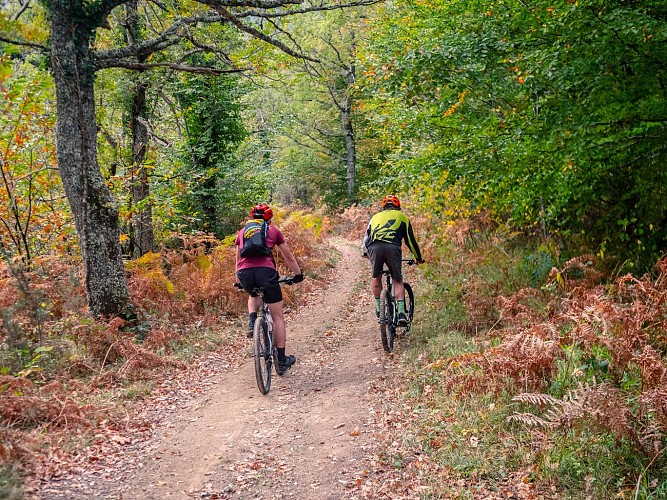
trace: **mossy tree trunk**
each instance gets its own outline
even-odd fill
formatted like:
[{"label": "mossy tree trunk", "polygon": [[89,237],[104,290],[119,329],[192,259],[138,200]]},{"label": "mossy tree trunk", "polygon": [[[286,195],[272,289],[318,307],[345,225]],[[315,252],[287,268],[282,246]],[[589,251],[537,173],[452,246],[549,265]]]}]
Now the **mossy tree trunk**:
[{"label": "mossy tree trunk", "polygon": [[61,0],[50,0],[48,4],[51,17],[51,63],[56,89],[57,121],[57,156],[61,179],[72,210],[79,239],[85,271],[85,282],[90,312],[97,316],[110,316],[120,314],[132,307],[121,255],[117,202],[107,186],[98,166],[96,139],[97,131],[94,98],[94,83],[95,63],[91,50],[91,46],[97,25],[89,14],[85,14],[83,5],[75,1]]}]

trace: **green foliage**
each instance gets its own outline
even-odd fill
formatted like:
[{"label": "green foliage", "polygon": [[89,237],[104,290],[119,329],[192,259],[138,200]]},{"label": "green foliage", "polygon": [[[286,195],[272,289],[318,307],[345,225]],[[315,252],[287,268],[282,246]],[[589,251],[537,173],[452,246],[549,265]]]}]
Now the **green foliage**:
[{"label": "green foliage", "polygon": [[318,62],[297,60],[275,51],[262,61],[262,70],[271,74],[271,78],[264,81],[251,94],[252,108],[245,118],[252,128],[262,131],[249,138],[247,163],[259,163],[271,173],[269,188],[274,199],[281,204],[307,204],[314,206],[321,204],[336,208],[350,203],[347,175],[347,148],[343,123],[348,107],[356,154],[355,169],[355,196],[374,176],[376,166],[363,146],[367,132],[364,122],[364,111],[357,101],[357,90],[354,80],[356,73],[356,47],[360,43],[363,26],[363,9],[339,10],[314,13],[310,16],[290,19],[289,28],[294,37],[302,40],[301,48],[304,53],[317,58]]},{"label": "green foliage", "polygon": [[264,198],[265,189],[252,179],[245,182],[243,170],[237,168],[234,154],[237,146],[248,134],[241,119],[241,107],[240,100],[246,89],[239,79],[233,76],[213,77],[189,75],[183,77],[175,92],[183,114],[187,138],[178,166],[172,175],[181,182],[181,193],[175,207],[175,212],[167,223],[174,229],[207,232],[222,237],[235,229],[241,214],[247,212],[248,207],[255,203],[255,199]]},{"label": "green foliage", "polygon": [[368,106],[375,112],[375,127],[388,150],[383,157],[384,171],[403,186],[410,185],[426,199],[432,178],[445,178],[447,186],[461,186],[463,196],[474,210],[490,209],[495,216],[520,227],[542,228],[570,239],[572,245],[583,244],[618,256],[646,270],[667,246],[667,174],[665,170],[667,127],[667,98],[665,94],[667,25],[664,6],[651,0],[633,3],[590,1],[560,3],[507,1],[487,5],[463,0],[451,2],[403,2],[387,6],[367,52],[363,56]]},{"label": "green foliage", "polygon": [[[416,436],[418,444],[406,442],[386,453],[388,457],[416,449],[438,465],[444,476],[436,484],[425,480],[433,497],[466,498],[474,488],[511,492],[522,477],[526,488],[537,496],[600,499],[614,497],[660,498],[665,484],[664,427],[660,377],[664,377],[664,351],[645,345],[655,324],[664,324],[664,278],[623,281],[601,286],[599,274],[582,271],[577,276],[565,270],[556,290],[539,286],[548,279],[546,270],[559,263],[552,247],[541,244],[534,251],[526,238],[509,239],[507,234],[467,230],[466,241],[441,241],[438,250],[418,272],[423,279],[410,281],[417,293],[417,310],[405,363],[409,379],[403,406],[410,409],[409,424],[400,427],[400,436]],[[535,362],[545,394],[533,394],[533,400],[511,396],[526,393],[530,381],[525,372],[550,344],[559,352],[545,360],[556,368],[545,371]],[[528,401],[538,420],[522,419],[517,401]],[[540,335],[544,341],[532,343]]]},{"label": "green foliage", "polygon": [[3,243],[2,258],[19,258],[28,263],[37,256],[59,251],[70,251],[74,245],[73,225],[59,178],[55,174],[56,166],[54,132],[55,122],[52,112],[53,89],[51,80],[46,74],[31,67],[0,58],[0,144],[4,145],[0,149],[0,233]]},{"label": "green foliage", "polygon": [[[127,227],[150,203],[154,233],[158,244],[167,240],[172,231],[184,233],[210,233],[223,237],[235,228],[258,197],[267,198],[264,180],[241,165],[239,143],[248,135],[241,116],[243,95],[248,92],[249,84],[234,72],[217,76],[168,71],[159,69],[143,72],[110,69],[99,73],[96,82],[96,91],[100,101],[97,112],[101,132],[98,143],[101,164],[120,202],[122,220]],[[127,128],[132,107],[132,90],[140,84],[146,86],[146,119],[149,124],[148,148],[143,164],[150,186],[150,195],[138,203],[133,199],[131,189],[133,180],[131,133]],[[229,70],[228,66],[215,54],[196,50],[187,44],[151,56],[151,63],[168,64],[178,61],[185,66]],[[233,27],[221,24],[198,26],[197,40],[212,47],[223,47],[231,54],[242,45],[243,40]],[[102,45],[125,45],[126,25],[119,23],[116,30],[99,32],[98,43]],[[139,34],[150,37],[146,23],[165,21],[147,18],[138,23]]]},{"label": "green foliage", "polygon": [[608,498],[610,491],[624,491],[629,492],[634,472],[640,465],[634,458],[633,450],[625,443],[618,443],[612,435],[595,432],[585,428],[577,428],[554,440],[553,447],[540,457],[539,479],[578,496],[587,495],[591,498]]}]

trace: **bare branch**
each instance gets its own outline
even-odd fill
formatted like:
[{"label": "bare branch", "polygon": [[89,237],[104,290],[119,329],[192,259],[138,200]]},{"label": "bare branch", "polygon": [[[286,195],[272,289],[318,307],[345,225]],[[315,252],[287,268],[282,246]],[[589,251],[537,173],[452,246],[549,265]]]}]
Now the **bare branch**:
[{"label": "bare branch", "polygon": [[[375,4],[382,0],[361,0],[344,4],[330,5],[322,4],[278,12],[268,12],[264,10],[301,4],[301,0],[198,0],[199,3],[210,6],[217,14],[209,11],[195,16],[178,19],[158,35],[140,44],[102,51],[95,53],[99,68],[112,67],[127,67],[131,69],[130,64],[120,61],[130,58],[145,59],[148,55],[177,44],[184,38],[191,39],[190,34],[182,32],[185,28],[201,23],[222,23],[229,22],[240,30],[276,47],[291,56],[304,60],[318,63],[321,61],[303,53],[294,40],[286,31],[271,23],[276,30],[290,39],[298,48],[294,48],[253,27],[242,22],[241,18],[249,17],[269,19],[317,11],[340,9],[347,7]],[[236,7],[248,7],[247,11],[233,13],[226,9],[227,6]],[[124,0],[110,0],[109,5],[116,3],[122,4]],[[157,0],[153,0],[161,8],[167,8]],[[111,59],[115,62],[104,62]]]},{"label": "bare branch", "polygon": [[86,13],[86,18],[97,26],[109,29],[111,28],[107,18],[114,9],[119,6],[125,4],[129,0],[102,0],[101,2],[92,4],[90,6],[90,10],[83,8]]},{"label": "bare branch", "polygon": [[195,47],[197,48],[199,52],[206,52],[220,56],[225,63],[230,66],[236,68],[235,64],[226,52],[216,47],[201,43],[192,36],[186,36],[185,38]]},{"label": "bare branch", "polygon": [[152,126],[149,122],[142,117],[137,117],[137,119],[146,129],[148,133],[156,142],[162,146],[167,147],[171,146],[170,142],[156,135]]},{"label": "bare branch", "polygon": [[300,59],[308,60],[314,62],[319,62],[318,60],[304,54],[298,53],[280,41],[273,39],[267,35],[256,29],[246,25],[232,13],[220,6],[214,6],[213,8],[222,16],[240,30],[250,34],[255,37],[278,48],[287,54]]},{"label": "bare branch", "polygon": [[212,68],[193,66],[171,63],[141,63],[118,59],[118,60],[109,59],[97,65],[98,68],[112,68],[110,67],[123,68],[138,71],[143,71],[158,68],[160,67],[172,69],[178,71],[198,74],[217,75],[231,73],[237,73],[249,70],[245,69],[237,69],[221,70]]},{"label": "bare branch", "polygon": [[329,94],[331,98],[335,105],[341,112],[344,111],[344,107],[336,95],[334,91],[333,85],[327,83],[326,86]]},{"label": "bare branch", "polygon": [[97,126],[98,131],[102,133],[107,140],[107,141],[114,150],[118,147],[118,142],[111,134],[108,130],[101,125]]},{"label": "bare branch", "polygon": [[[342,155],[327,144],[326,140],[335,139],[342,137],[338,134],[328,133],[320,128],[308,124],[304,121],[293,116],[293,120],[297,122],[303,128],[299,131],[300,137],[306,137],[321,149],[319,151],[332,158],[343,159]],[[284,130],[281,130],[280,133],[294,142],[298,145],[306,147],[318,151],[318,149],[304,142],[297,139]],[[311,128],[320,135],[322,139],[319,138],[309,132]]]},{"label": "bare branch", "polygon": [[178,136],[181,140],[184,136],[181,124],[181,116],[179,112],[178,114],[177,104],[173,101],[171,97],[166,94],[161,88],[158,93],[162,98],[169,108],[173,116],[175,124],[177,129]]},{"label": "bare branch", "polygon": [[179,33],[181,28],[191,25],[195,25],[199,23],[212,23],[224,21],[222,17],[207,13],[201,15],[183,18],[177,20],[159,35],[140,44],[104,51],[97,51],[96,56],[97,60],[112,59],[119,59],[136,56],[138,54],[146,55],[176,44],[184,36]]},{"label": "bare branch", "polygon": [[10,21],[14,22],[18,20],[22,13],[27,9],[29,5],[31,0],[25,0],[25,1],[18,11],[13,15],[11,16]]},{"label": "bare branch", "polygon": [[271,24],[270,25],[274,27],[274,29],[280,33],[284,34],[292,43],[293,45],[297,47],[300,52],[303,53],[303,50],[299,45],[292,35],[292,34],[278,26],[275,21],[271,19],[267,19],[267,22]]},{"label": "bare branch", "polygon": [[197,0],[199,3],[211,6],[215,9],[229,7],[249,7],[255,9],[273,9],[283,7],[288,4],[297,5],[301,4],[303,0]]},{"label": "bare branch", "polygon": [[342,159],[340,155],[327,146],[322,144],[315,140],[311,137],[309,137],[319,148],[312,145],[302,141],[295,137],[283,131],[281,134],[293,142],[298,146],[311,150],[324,155],[330,158]]},{"label": "bare branch", "polygon": [[325,11],[338,10],[347,8],[374,5],[383,1],[384,0],[360,0],[343,4],[331,5],[326,5],[322,4],[305,7],[274,12],[260,12],[250,9],[242,13],[237,13],[235,14],[238,18],[253,16],[255,17],[270,18],[284,17],[306,13]]},{"label": "bare branch", "polygon": [[20,40],[12,39],[0,36],[0,42],[8,43],[8,44],[28,47],[40,50],[41,51],[47,52],[50,50],[45,46],[31,42]]},{"label": "bare branch", "polygon": [[150,0],[150,2],[156,5],[162,10],[166,12],[169,10],[166,4],[159,0]]}]

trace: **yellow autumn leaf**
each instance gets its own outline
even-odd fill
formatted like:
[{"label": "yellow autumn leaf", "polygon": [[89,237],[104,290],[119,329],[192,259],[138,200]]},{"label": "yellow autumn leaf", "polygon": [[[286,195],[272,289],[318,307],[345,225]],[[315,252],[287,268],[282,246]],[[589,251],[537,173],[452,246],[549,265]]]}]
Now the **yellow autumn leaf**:
[{"label": "yellow autumn leaf", "polygon": [[557,283],[564,287],[565,285],[562,275],[559,271],[557,274],[556,272],[556,279]]}]

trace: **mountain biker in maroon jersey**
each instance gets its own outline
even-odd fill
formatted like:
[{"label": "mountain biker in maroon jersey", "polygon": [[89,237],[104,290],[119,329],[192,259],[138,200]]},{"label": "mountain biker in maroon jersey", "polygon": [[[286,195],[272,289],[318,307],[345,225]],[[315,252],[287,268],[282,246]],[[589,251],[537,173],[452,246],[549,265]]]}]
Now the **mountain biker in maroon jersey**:
[{"label": "mountain biker in maroon jersey", "polygon": [[[278,354],[278,371],[281,375],[297,361],[295,355],[285,355],[286,333],[283,311],[283,298],[275,263],[270,251],[269,255],[245,257],[241,256],[241,252],[244,242],[244,228],[237,235],[235,243],[237,247],[236,266],[237,278],[245,290],[249,293],[248,304],[249,321],[247,336],[252,337],[258,310],[261,304],[261,298],[252,292],[253,288],[264,288],[264,302],[268,304],[273,322],[273,328]],[[287,265],[294,274],[291,282],[296,283],[303,281],[304,276],[281,231],[270,223],[273,213],[271,208],[264,204],[257,204],[250,210],[251,219],[261,219],[268,224],[266,232],[266,244],[271,252],[275,246],[279,249],[284,258]]]},{"label": "mountain biker in maroon jersey", "polygon": [[403,283],[401,266],[402,252],[401,244],[403,239],[419,265],[424,262],[410,222],[407,216],[401,212],[400,200],[395,195],[386,195],[382,201],[382,210],[374,215],[370,221],[362,245],[362,256],[370,258],[372,278],[372,292],[375,299],[376,317],[380,317],[380,297],[382,290],[382,271],[385,264],[391,273],[398,310],[398,326],[407,326],[408,322],[405,308],[405,293]]}]

